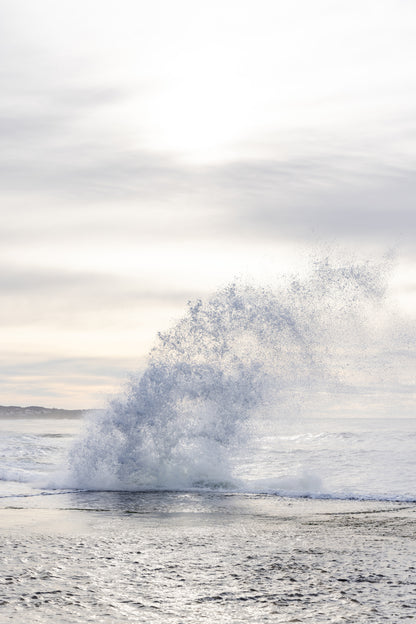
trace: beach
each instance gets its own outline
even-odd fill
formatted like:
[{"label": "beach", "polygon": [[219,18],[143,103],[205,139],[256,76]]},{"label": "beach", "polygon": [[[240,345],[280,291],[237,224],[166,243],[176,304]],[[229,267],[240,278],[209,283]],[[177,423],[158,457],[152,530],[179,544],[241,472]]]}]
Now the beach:
[{"label": "beach", "polygon": [[[274,622],[393,623],[414,619],[416,611],[416,505],[414,497],[414,420],[376,423],[370,419],[336,421],[327,419],[281,422],[271,439],[270,428],[260,431],[248,443],[233,451],[234,484],[191,487],[131,489],[120,491],[82,488],[69,481],[70,448],[78,444],[85,426],[82,418],[67,418],[63,411],[53,416],[12,418],[8,410],[0,420],[0,543],[1,561],[0,622],[70,623],[79,622],[117,623]],[[105,457],[117,470],[108,445]]]},{"label": "beach", "polygon": [[5,622],[113,622],[288,622],[395,622],[414,619],[416,611],[416,505],[390,502],[293,499],[274,496],[215,493],[154,492],[140,493],[74,492],[55,496],[36,497],[20,499],[8,499],[1,512],[2,578],[0,617]]},{"label": "beach", "polygon": [[415,196],[416,2],[340,1],[108,1],[69,2],[0,0],[2,33],[0,179],[2,215],[0,241],[0,624],[395,624],[416,619],[416,283]]}]

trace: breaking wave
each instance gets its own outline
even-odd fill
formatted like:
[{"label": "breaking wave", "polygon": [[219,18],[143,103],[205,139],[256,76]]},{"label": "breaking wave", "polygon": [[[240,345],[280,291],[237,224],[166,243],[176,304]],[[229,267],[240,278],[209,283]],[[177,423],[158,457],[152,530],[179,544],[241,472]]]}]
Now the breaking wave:
[{"label": "breaking wave", "polygon": [[105,412],[90,416],[85,431],[70,450],[67,484],[77,488],[127,490],[208,488],[276,490],[300,494],[326,493],[320,477],[301,467],[298,474],[270,473],[265,465],[260,480],[244,472],[243,449],[248,449],[251,465],[258,465],[262,461],[253,444],[259,433],[283,432],[286,423],[300,418],[303,413],[319,413],[339,405],[342,396],[368,397],[391,377],[392,367],[385,362],[389,341],[398,339],[392,334],[391,314],[385,303],[385,275],[389,262],[375,266],[368,262],[342,265],[325,258],[314,263],[307,276],[285,277],[275,289],[239,282],[228,285],[206,300],[190,301],[185,316],[168,331],[160,334],[142,375],[130,379],[124,392],[112,400]]}]

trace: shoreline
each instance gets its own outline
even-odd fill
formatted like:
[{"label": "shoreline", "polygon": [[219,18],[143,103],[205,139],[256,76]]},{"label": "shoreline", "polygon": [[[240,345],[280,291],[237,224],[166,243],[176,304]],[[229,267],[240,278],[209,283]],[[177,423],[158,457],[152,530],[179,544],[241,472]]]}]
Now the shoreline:
[{"label": "shoreline", "polygon": [[122,522],[127,518],[135,517],[137,523],[142,519],[156,518],[173,519],[180,517],[206,519],[222,516],[228,518],[247,517],[286,521],[302,522],[308,519],[320,524],[330,519],[334,522],[349,518],[352,523],[362,524],[365,520],[382,518],[389,519],[405,517],[414,522],[416,528],[416,502],[351,499],[325,499],[302,497],[285,497],[271,494],[227,492],[163,491],[131,492],[123,491],[64,491],[46,496],[42,494],[8,496],[0,499],[0,533],[4,530],[20,531],[32,528],[36,530],[46,525],[48,518],[55,521],[48,528],[53,532],[65,526],[65,533],[71,529],[67,519],[71,516],[79,527],[85,519],[88,526],[95,523],[100,524],[100,518],[107,516]]},{"label": "shoreline", "polygon": [[92,493],[62,500],[60,508],[5,508],[0,515],[3,563],[2,599],[0,606],[1,621],[21,624],[32,619],[42,624],[58,621],[62,624],[71,624],[75,621],[125,624],[223,622],[233,624],[261,622],[320,624],[342,621],[352,624],[393,623],[412,618],[416,608],[415,585],[416,542],[415,537],[416,505],[386,504],[357,501],[328,501],[285,499],[257,496],[222,496],[161,493],[135,496],[121,493]]}]

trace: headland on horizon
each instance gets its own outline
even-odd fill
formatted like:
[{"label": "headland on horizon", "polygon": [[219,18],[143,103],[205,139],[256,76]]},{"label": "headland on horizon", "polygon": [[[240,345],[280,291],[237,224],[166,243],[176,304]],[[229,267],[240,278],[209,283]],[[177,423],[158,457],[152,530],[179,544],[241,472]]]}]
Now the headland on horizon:
[{"label": "headland on horizon", "polygon": [[86,409],[73,409],[51,408],[40,406],[28,406],[24,407],[20,406],[4,406],[0,405],[0,418],[60,418],[75,419],[82,418],[85,414],[92,410]]}]

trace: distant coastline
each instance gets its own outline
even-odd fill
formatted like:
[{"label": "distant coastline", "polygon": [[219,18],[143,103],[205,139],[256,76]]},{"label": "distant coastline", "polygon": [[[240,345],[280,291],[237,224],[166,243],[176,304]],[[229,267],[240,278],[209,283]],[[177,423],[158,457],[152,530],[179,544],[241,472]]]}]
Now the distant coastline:
[{"label": "distant coastline", "polygon": [[13,419],[22,418],[53,418],[78,419],[83,417],[88,412],[93,410],[83,409],[78,409],[74,410],[55,408],[48,408],[40,406],[30,406],[26,407],[16,406],[0,406],[0,418],[15,418]]}]

